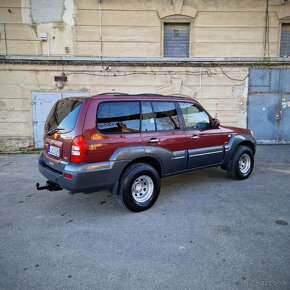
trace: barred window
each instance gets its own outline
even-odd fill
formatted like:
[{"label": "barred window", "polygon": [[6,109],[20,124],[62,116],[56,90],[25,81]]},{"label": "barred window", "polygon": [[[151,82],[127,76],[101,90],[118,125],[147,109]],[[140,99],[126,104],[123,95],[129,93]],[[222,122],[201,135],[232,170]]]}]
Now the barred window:
[{"label": "barred window", "polygon": [[189,23],[164,23],[164,57],[189,57],[189,27],[190,27]]},{"label": "barred window", "polygon": [[280,51],[280,57],[290,57],[290,23],[282,23],[281,28],[281,34]]}]

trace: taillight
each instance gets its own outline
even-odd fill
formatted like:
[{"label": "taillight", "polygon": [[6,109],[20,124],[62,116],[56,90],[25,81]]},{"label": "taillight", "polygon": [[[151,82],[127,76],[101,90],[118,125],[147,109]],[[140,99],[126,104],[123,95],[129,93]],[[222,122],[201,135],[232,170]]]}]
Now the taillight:
[{"label": "taillight", "polygon": [[73,177],[73,175],[72,174],[64,173],[64,177],[68,179],[72,179]]},{"label": "taillight", "polygon": [[71,153],[71,162],[76,163],[81,163],[85,161],[86,157],[86,142],[84,137],[82,136],[78,136],[74,138],[72,142]]}]

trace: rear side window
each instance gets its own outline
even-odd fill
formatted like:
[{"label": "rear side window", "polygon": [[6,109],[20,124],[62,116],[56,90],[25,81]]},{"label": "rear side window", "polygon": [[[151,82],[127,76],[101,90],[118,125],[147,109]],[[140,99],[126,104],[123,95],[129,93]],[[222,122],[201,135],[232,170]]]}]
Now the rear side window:
[{"label": "rear side window", "polygon": [[98,108],[97,119],[97,127],[100,132],[105,133],[132,133],[140,131],[140,102],[105,102],[100,104]]},{"label": "rear side window", "polygon": [[156,126],[157,130],[163,131],[170,130],[180,129],[180,126],[176,108],[174,102],[152,102],[153,110],[155,114]]},{"label": "rear side window", "polygon": [[69,132],[73,130],[75,126],[81,107],[82,103],[81,101],[72,100],[68,99],[61,99],[54,105],[49,114],[45,125],[45,130],[48,131],[52,130],[56,128],[60,128],[62,130],[59,132],[64,133]]}]

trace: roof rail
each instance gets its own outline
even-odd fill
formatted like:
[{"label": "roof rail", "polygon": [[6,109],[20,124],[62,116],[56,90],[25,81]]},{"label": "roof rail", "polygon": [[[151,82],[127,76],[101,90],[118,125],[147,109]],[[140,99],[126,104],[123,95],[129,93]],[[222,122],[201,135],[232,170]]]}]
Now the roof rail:
[{"label": "roof rail", "polygon": [[101,93],[96,95],[106,95],[111,94],[109,95],[119,96],[126,95],[126,96],[131,94],[128,93],[114,92],[104,92],[106,93]]},{"label": "roof rail", "polygon": [[148,93],[132,94],[128,93],[112,92],[107,92],[105,93],[97,94],[97,96],[105,95],[122,96],[140,96],[163,97],[169,97],[182,98],[186,98],[186,96],[181,96],[169,95],[165,95],[154,93]]}]

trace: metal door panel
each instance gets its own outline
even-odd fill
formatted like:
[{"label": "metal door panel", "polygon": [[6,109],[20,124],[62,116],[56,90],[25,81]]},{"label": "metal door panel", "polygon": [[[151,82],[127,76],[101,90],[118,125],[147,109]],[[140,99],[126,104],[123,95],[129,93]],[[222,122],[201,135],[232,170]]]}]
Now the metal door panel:
[{"label": "metal door panel", "polygon": [[61,93],[55,93],[35,92],[37,93],[32,93],[32,97],[33,103],[32,101],[33,108],[34,140],[36,149],[37,148],[42,148],[43,146],[43,139],[44,127],[46,119],[51,109],[57,100],[61,99]]},{"label": "metal door panel", "polygon": [[267,69],[250,69],[249,91],[248,104],[248,125],[249,129],[253,130],[258,143],[290,143],[290,105],[289,101],[290,91],[290,69],[274,69],[271,68]]},{"label": "metal door panel", "polygon": [[280,82],[279,77],[280,79],[280,69],[251,69],[250,71],[249,86],[249,92],[250,94],[257,93],[263,93],[278,92],[279,90]]},{"label": "metal door panel", "polygon": [[48,114],[55,102],[61,98],[61,94],[59,93],[32,93],[33,106],[34,116],[34,121],[36,122],[43,121],[45,122]]},{"label": "metal door panel", "polygon": [[281,117],[279,127],[279,141],[282,143],[289,143],[290,139],[290,95],[282,95],[281,112]]},{"label": "metal door panel", "polygon": [[261,143],[275,142],[276,138],[276,121],[275,117],[280,98],[276,95],[271,94],[267,95],[250,95],[248,98],[249,107],[248,105],[248,128],[254,132],[254,135],[257,141]]},{"label": "metal door panel", "polygon": [[186,133],[188,137],[189,147],[188,154],[189,152],[189,157],[187,169],[191,169],[204,167],[221,163],[224,157],[224,146],[229,139],[228,134],[224,134],[220,129],[209,129],[207,130],[187,130]]},{"label": "metal door panel", "polygon": [[290,94],[290,69],[282,69],[281,72],[281,79],[280,83],[281,91],[282,94]]}]

